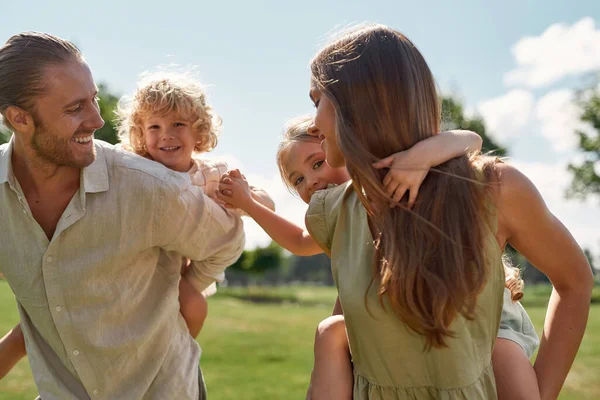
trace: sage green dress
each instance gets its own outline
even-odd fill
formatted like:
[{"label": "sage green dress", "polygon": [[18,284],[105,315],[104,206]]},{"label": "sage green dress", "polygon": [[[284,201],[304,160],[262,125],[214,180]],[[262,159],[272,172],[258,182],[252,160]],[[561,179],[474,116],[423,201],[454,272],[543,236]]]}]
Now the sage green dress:
[{"label": "sage green dress", "polygon": [[448,340],[449,348],[424,350],[424,337],[414,332],[399,320],[387,301],[381,308],[376,291],[377,281],[372,285],[367,295],[368,311],[365,302],[365,294],[371,280],[371,269],[374,252],[373,242],[365,210],[350,183],[318,192],[313,195],[306,218],[308,228],[312,236],[331,257],[332,271],[344,315],[354,367],[354,399],[388,400],[395,399],[497,399],[496,388],[491,362],[492,351],[499,327],[503,301],[504,273],[501,259],[502,253],[495,238],[496,220],[491,213],[485,249],[490,270],[488,282],[478,299],[476,319],[469,321],[459,315],[451,326],[457,337]]}]

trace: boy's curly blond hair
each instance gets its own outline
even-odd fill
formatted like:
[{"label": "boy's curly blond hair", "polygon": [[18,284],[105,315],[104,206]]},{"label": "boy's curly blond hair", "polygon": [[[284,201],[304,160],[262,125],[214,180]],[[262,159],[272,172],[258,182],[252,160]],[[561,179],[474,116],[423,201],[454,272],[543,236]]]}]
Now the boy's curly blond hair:
[{"label": "boy's curly blond hair", "polygon": [[174,111],[181,117],[193,121],[192,127],[197,133],[198,137],[194,152],[201,153],[210,151],[216,147],[221,123],[221,119],[207,102],[204,88],[188,74],[167,72],[157,72],[150,74],[143,75],[139,82],[133,98],[129,99],[124,97],[120,100],[117,108],[118,134],[121,141],[126,149],[145,157],[149,157],[144,137],[143,125],[144,119],[150,116],[162,116]]}]

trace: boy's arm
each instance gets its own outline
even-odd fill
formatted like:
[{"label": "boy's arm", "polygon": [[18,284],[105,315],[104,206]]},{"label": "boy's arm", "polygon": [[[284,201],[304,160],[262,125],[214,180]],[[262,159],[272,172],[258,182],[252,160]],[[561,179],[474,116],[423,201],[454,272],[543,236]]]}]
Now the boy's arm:
[{"label": "boy's arm", "polygon": [[373,164],[374,169],[389,168],[389,172],[384,177],[383,184],[393,203],[398,203],[408,190],[409,193],[408,206],[412,207],[417,197],[418,191],[430,168],[434,167],[448,161],[453,158],[466,154],[479,151],[482,145],[482,138],[472,131],[453,130],[440,133],[417,143],[412,147],[404,151],[393,154]]},{"label": "boy's arm", "polygon": [[243,210],[260,225],[273,240],[286,249],[296,255],[304,256],[308,256],[322,253],[322,250],[306,230],[276,214],[264,205],[255,200],[250,191],[249,185],[242,175],[230,175],[224,176],[221,180],[220,189],[217,194],[218,198],[226,202],[232,206]]}]

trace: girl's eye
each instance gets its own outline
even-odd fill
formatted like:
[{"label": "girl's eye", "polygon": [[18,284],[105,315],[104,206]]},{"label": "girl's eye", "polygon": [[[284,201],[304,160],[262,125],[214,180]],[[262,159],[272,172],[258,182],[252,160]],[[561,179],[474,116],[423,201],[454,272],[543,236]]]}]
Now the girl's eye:
[{"label": "girl's eye", "polygon": [[304,178],[305,177],[298,177],[294,182],[294,186],[297,186],[303,182]]},{"label": "girl's eye", "polygon": [[185,126],[185,123],[177,122],[173,125],[176,127]]},{"label": "girl's eye", "polygon": [[321,161],[317,161],[313,166],[313,170],[315,170],[321,167],[324,161],[325,160],[319,160]]},{"label": "girl's eye", "polygon": [[318,108],[318,107],[320,103],[320,99],[318,99],[314,101],[314,107],[317,108]]},{"label": "girl's eye", "polygon": [[157,125],[152,125],[147,128],[150,130],[159,129],[159,126]]}]

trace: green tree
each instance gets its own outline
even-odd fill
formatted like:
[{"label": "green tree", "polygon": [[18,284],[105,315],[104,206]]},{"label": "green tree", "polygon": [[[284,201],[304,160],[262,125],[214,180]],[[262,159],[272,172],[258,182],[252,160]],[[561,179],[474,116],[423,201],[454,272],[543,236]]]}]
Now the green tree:
[{"label": "green tree", "polygon": [[1,126],[0,129],[0,144],[7,143],[10,138],[10,133],[3,127],[5,126]]},{"label": "green tree", "polygon": [[112,144],[115,144],[119,142],[116,126],[116,115],[115,113],[119,99],[119,97],[109,92],[107,84],[98,84],[98,96],[101,116],[105,122],[105,125],[100,129],[95,132],[95,138],[105,141]]},{"label": "green tree", "polygon": [[596,275],[596,267],[594,261],[594,257],[590,249],[585,248],[583,251],[591,267],[592,271],[593,274]]},{"label": "green tree", "polygon": [[284,259],[283,250],[275,241],[271,241],[271,243],[265,248],[258,247],[253,250],[254,255],[252,264],[250,271],[256,274],[264,275],[266,271],[275,269],[279,267]]},{"label": "green tree", "polygon": [[580,118],[582,122],[589,125],[595,130],[595,134],[588,134],[579,130],[575,132],[579,138],[579,150],[584,156],[584,162],[578,165],[572,163],[568,165],[568,170],[572,173],[573,179],[570,187],[566,193],[568,198],[576,198],[583,199],[593,195],[600,196],[600,105],[600,86],[594,85],[579,92],[576,99],[577,104],[581,107],[582,112]]},{"label": "green tree", "polygon": [[468,118],[464,116],[464,111],[463,106],[459,100],[451,96],[444,96],[442,99],[442,118],[444,123],[451,129],[461,129],[470,130],[480,135],[483,139],[482,152],[493,151],[495,155],[502,156],[507,155],[507,150],[495,142],[487,133],[484,121],[481,117],[477,116],[473,118]]}]

